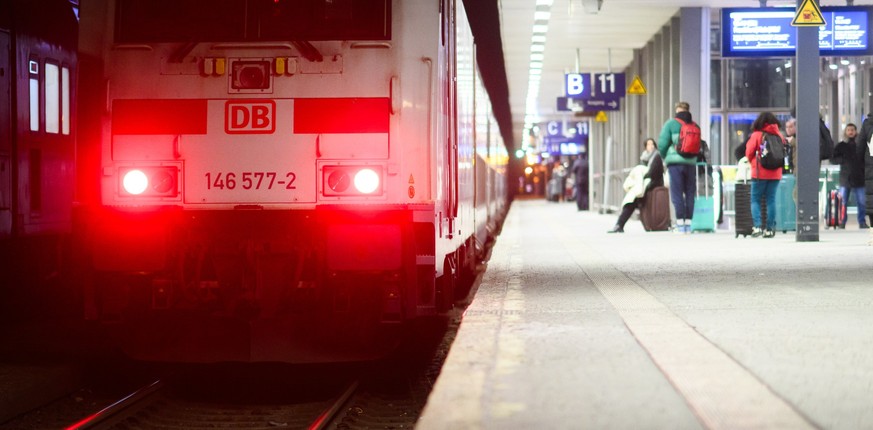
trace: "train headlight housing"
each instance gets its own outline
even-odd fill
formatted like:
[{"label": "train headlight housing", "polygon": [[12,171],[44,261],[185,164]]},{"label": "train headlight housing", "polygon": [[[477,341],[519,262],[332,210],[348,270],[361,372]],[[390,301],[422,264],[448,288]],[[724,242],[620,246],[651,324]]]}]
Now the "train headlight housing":
[{"label": "train headlight housing", "polygon": [[234,90],[266,90],[270,88],[270,78],[271,62],[266,60],[237,60],[232,62],[231,71],[231,88]]},{"label": "train headlight housing", "polygon": [[323,194],[326,196],[368,196],[381,195],[383,191],[382,184],[383,170],[381,166],[325,166],[323,170]]},{"label": "train headlight housing", "polygon": [[155,166],[153,167],[138,167],[122,168],[119,173],[121,184],[120,190],[122,195],[142,197],[174,197],[178,195],[179,186],[178,181],[179,174],[177,166]]}]

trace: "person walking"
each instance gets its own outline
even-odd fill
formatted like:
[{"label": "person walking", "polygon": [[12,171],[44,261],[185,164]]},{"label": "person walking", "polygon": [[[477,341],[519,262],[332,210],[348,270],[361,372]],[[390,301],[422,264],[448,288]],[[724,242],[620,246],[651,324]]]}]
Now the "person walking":
[{"label": "person walking", "polygon": [[680,102],[675,105],[675,117],[665,122],[659,135],[658,146],[661,157],[666,165],[669,176],[671,201],[674,207],[677,223],[673,231],[685,233],[690,232],[690,221],[693,215],[695,194],[697,183],[696,165],[697,161],[697,155],[689,156],[682,156],[676,149],[683,123],[687,124],[693,122],[689,104],[685,102]]},{"label": "person walking", "polygon": [[[873,145],[871,145],[871,139],[873,139],[873,114],[869,114],[863,121],[856,139],[856,155],[858,158],[858,167],[862,169],[861,175],[864,177],[865,195],[865,201],[873,201]],[[873,224],[873,211],[867,214],[870,220],[870,224]],[[871,239],[871,245],[873,245],[873,239]]]},{"label": "person walking", "polygon": [[[771,135],[778,136],[784,146],[787,146],[785,139],[779,129],[779,121],[772,112],[761,112],[752,125],[752,132],[746,144],[745,154],[750,164],[752,180],[751,191],[751,207],[753,223],[752,237],[760,237],[771,238],[775,236],[775,214],[776,193],[783,171],[783,163],[780,162],[778,168],[769,169],[761,166],[762,148],[765,138],[765,133]],[[766,200],[767,218],[765,222],[761,220],[761,201],[762,197]]]},{"label": "person walking", "polygon": [[589,166],[586,152],[582,152],[573,163],[572,170],[574,177],[576,192],[576,202],[578,211],[588,210],[589,176]]},{"label": "person walking", "polygon": [[645,149],[640,157],[640,163],[631,170],[623,185],[626,193],[622,203],[622,210],[614,227],[607,233],[623,233],[625,225],[637,207],[641,207],[645,200],[649,191],[656,187],[664,185],[664,165],[657,148],[657,144],[653,138],[648,138],[645,143]]},{"label": "person walking", "polygon": [[785,124],[785,136],[787,144],[787,149],[789,156],[788,160],[789,160],[788,168],[783,170],[783,174],[788,173],[793,173],[797,162],[797,154],[796,147],[797,149],[796,132],[797,122],[796,118],[789,118]]},{"label": "person walking", "polygon": [[[849,201],[849,194],[854,195],[857,205],[857,216],[859,228],[864,229],[869,228],[866,222],[866,202],[864,178],[864,158],[858,154],[856,141],[857,129],[856,124],[848,123],[844,131],[844,139],[835,145],[831,164],[840,164],[839,183],[839,190],[843,203],[847,205]],[[845,228],[847,220],[846,212],[843,212],[840,221],[840,227]]]}]

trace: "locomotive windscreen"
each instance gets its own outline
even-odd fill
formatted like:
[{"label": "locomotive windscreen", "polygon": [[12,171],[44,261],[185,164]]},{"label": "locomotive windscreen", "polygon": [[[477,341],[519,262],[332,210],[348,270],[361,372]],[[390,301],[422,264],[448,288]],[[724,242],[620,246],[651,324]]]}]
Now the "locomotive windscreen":
[{"label": "locomotive windscreen", "polygon": [[116,43],[207,42],[361,40],[390,40],[390,0],[226,0],[216,3],[199,0],[125,0],[117,2],[115,37]]}]

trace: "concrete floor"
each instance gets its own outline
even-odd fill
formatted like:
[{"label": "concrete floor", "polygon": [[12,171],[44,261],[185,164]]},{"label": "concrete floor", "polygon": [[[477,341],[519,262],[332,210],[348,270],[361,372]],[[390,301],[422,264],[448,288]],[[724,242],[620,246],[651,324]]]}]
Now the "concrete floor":
[{"label": "concrete floor", "polygon": [[648,233],[632,218],[622,234],[607,234],[618,216],[576,211],[574,204],[527,200],[514,203],[485,273],[417,427],[421,429],[578,429],[813,428],[846,429],[873,428],[873,251],[871,230],[859,230],[853,218],[846,230],[820,230],[820,242],[797,242],[792,231],[771,239],[735,237],[732,231],[685,234],[666,232]]}]

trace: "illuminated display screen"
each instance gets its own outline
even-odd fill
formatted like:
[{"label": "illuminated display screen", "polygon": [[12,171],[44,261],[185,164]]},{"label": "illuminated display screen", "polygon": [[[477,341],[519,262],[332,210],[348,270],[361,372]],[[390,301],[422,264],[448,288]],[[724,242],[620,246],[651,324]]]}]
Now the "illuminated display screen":
[{"label": "illuminated display screen", "polygon": [[[779,56],[794,56],[797,44],[796,27],[790,26],[795,14],[794,8],[724,8],[722,12],[722,56],[728,57]],[[819,28],[819,38],[820,56],[850,56],[873,55],[873,49],[870,42],[870,31],[871,7],[821,7],[822,14],[826,24]]]}]

